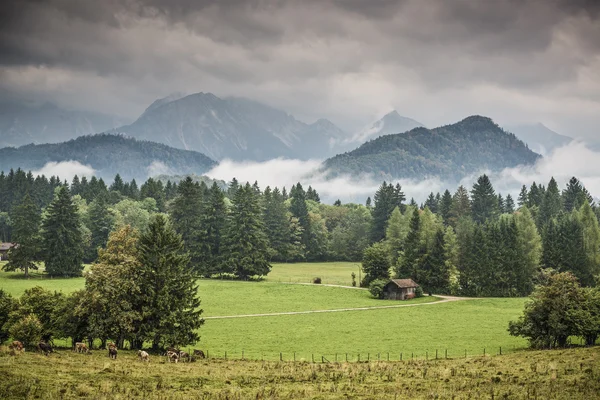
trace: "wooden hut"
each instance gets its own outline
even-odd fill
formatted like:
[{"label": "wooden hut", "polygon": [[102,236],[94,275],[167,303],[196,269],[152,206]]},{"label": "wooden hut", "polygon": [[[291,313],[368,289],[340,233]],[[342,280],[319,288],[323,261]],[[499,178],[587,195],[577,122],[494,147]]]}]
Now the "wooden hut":
[{"label": "wooden hut", "polygon": [[8,252],[11,248],[15,246],[15,244],[13,243],[0,243],[0,261],[7,260],[8,258]]},{"label": "wooden hut", "polygon": [[420,286],[411,279],[393,279],[385,285],[383,290],[384,292],[383,298],[391,300],[404,300],[414,298],[416,294],[416,288]]}]

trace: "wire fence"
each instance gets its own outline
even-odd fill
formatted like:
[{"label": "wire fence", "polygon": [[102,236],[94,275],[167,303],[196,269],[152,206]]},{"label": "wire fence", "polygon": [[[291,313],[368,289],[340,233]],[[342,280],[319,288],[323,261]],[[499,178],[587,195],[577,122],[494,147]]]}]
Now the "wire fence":
[{"label": "wire fence", "polygon": [[[497,356],[515,352],[521,349],[514,347],[493,346],[495,347],[483,348],[479,351],[467,350],[462,351],[443,349],[438,349],[430,351],[408,352],[356,352],[330,353],[284,352],[275,353],[269,352],[248,352],[244,350],[228,351],[224,351],[204,350],[205,360],[259,361],[299,362],[322,363],[359,362],[397,362],[423,360],[434,360],[455,359],[477,357]],[[193,348],[188,350],[193,353]]]}]

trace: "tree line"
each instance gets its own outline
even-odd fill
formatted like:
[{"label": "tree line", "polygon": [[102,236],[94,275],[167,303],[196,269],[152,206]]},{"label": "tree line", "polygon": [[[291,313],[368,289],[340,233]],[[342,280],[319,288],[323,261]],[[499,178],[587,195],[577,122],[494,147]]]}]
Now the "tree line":
[{"label": "tree line", "polygon": [[45,261],[47,274],[70,276],[81,274],[83,262],[93,262],[107,242],[110,232],[128,225],[144,233],[154,215],[164,215],[183,240],[184,248],[190,255],[188,267],[197,276],[251,279],[269,274],[272,262],[318,261],[361,261],[365,278],[359,284],[368,286],[374,281],[393,277],[414,279],[428,292],[481,296],[524,296],[532,292],[542,270],[551,268],[561,272],[571,271],[584,286],[593,286],[600,269],[600,230],[598,224],[599,209],[588,191],[574,176],[561,191],[553,177],[546,186],[534,182],[522,188],[517,199],[497,193],[487,175],[480,176],[471,189],[459,186],[455,192],[431,193],[422,205],[407,199],[400,185],[384,182],[365,204],[322,204],[316,190],[298,183],[290,188],[260,188],[259,184],[241,183],[234,179],[223,189],[215,181],[211,186],[188,177],[178,182],[149,179],[138,188],[136,181],[124,182],[118,174],[109,187],[100,179],[73,178],[70,184],[57,178],[46,179],[19,170],[0,175],[0,215],[4,214],[8,224],[3,230],[3,240],[19,243],[11,252],[11,259],[4,269],[25,269],[37,267],[37,261]]}]

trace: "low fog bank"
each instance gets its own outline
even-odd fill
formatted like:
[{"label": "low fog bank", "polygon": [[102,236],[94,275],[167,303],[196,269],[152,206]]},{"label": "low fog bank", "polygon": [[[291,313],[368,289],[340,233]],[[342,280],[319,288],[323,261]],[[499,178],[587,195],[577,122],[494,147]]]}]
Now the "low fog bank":
[{"label": "low fog bank", "polygon": [[84,165],[77,161],[65,161],[61,162],[47,162],[41,169],[32,171],[33,176],[44,175],[48,178],[52,176],[58,176],[61,180],[70,182],[76,174],[79,177],[85,176],[89,178],[96,175],[96,171],[90,165]]},{"label": "low fog bank", "polygon": [[[515,200],[523,184],[530,186],[533,181],[546,185],[551,177],[555,178],[562,190],[571,177],[575,176],[583,183],[593,196],[600,196],[600,151],[591,150],[584,142],[572,142],[542,158],[534,165],[508,168],[500,172],[492,172],[483,170],[476,174],[464,177],[460,182],[442,181],[437,178],[418,180],[401,179],[390,181],[401,185],[408,201],[413,198],[419,203],[424,202],[430,192],[437,193],[448,189],[453,193],[460,184],[464,185],[469,191],[479,176],[484,173],[489,175],[497,193],[510,194]],[[364,203],[369,196],[373,195],[384,179],[367,175],[357,176],[341,176],[330,180],[326,180],[326,173],[320,170],[321,164],[319,160],[302,161],[278,158],[264,162],[235,162],[227,159],[205,174],[214,179],[219,179],[229,182],[234,176],[241,182],[258,182],[261,188],[279,186],[288,188],[300,181],[305,189],[310,185],[319,193],[323,202],[332,203],[338,199],[345,203],[349,202]]]}]

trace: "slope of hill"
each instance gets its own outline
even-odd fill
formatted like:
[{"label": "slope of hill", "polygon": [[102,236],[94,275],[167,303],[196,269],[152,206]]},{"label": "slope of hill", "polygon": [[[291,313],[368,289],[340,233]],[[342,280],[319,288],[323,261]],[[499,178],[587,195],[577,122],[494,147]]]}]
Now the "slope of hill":
[{"label": "slope of hill", "polygon": [[323,167],[329,170],[330,176],[345,174],[357,175],[363,173],[372,174],[380,178],[411,178],[420,179],[437,176],[443,179],[459,179],[470,173],[475,173],[483,169],[498,170],[523,164],[532,164],[538,159],[539,155],[530,150],[514,135],[503,130],[489,118],[480,116],[471,116],[457,123],[429,130],[422,127],[404,133],[383,136],[365,143],[357,149],[326,160]]},{"label": "slope of hill", "polygon": [[533,151],[543,155],[550,153],[555,149],[563,146],[573,141],[573,138],[567,136],[561,135],[556,132],[551,130],[541,123],[530,125],[521,125],[511,126],[506,128],[508,131],[513,133],[520,139],[528,145]]},{"label": "slope of hill", "polygon": [[164,143],[174,147],[199,151],[214,159],[254,160],[259,161],[280,157],[307,159],[312,158],[324,158],[335,154],[331,147],[331,143],[342,135],[342,131],[329,121],[321,120],[309,125],[299,121],[287,113],[251,100],[240,98],[220,98],[210,93],[198,93],[173,100],[163,99],[154,102],[139,119],[130,125],[121,127],[118,131],[137,138]]},{"label": "slope of hill", "polygon": [[393,110],[371,125],[358,132],[352,137],[352,141],[361,143],[369,139],[384,135],[400,133],[406,132],[415,128],[424,126],[423,124],[410,118],[402,116],[395,110]]},{"label": "slope of hill", "polygon": [[37,106],[16,103],[4,102],[0,104],[0,147],[17,146],[33,143],[56,143],[72,139],[79,136],[92,134],[115,128],[127,122],[122,118],[93,112],[65,110],[51,103],[47,103]]},{"label": "slope of hill", "polygon": [[185,174],[202,174],[217,164],[205,155],[197,152],[177,149],[161,144],[145,141],[140,141],[119,135],[99,134],[79,138],[58,144],[26,145],[18,148],[10,147],[0,149],[0,170],[6,171],[10,169],[39,170],[48,163],[55,162],[75,161],[91,167],[96,171],[96,175],[111,180],[118,172],[126,181],[134,178],[139,181],[158,173]]}]

